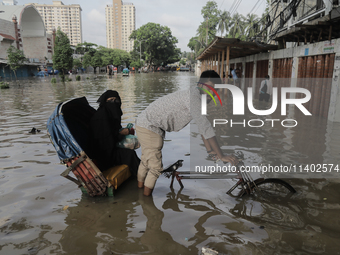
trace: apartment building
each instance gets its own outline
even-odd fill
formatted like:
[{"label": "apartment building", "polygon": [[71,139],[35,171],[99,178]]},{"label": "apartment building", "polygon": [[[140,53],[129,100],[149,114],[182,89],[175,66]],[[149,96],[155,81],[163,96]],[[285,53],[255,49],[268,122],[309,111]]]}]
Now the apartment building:
[{"label": "apartment building", "polygon": [[129,37],[136,28],[135,6],[131,3],[124,3],[120,0],[113,0],[113,5],[107,5],[105,9],[106,13],[106,28],[107,48],[115,48],[124,50],[128,52],[133,51],[134,42],[133,40],[129,41]]},{"label": "apartment building", "polygon": [[18,2],[15,0],[3,0],[0,4],[1,5],[17,5]]},{"label": "apartment building", "polygon": [[68,37],[70,41],[70,44],[75,46],[79,43],[83,43],[82,29],[81,8],[80,4],[64,5],[62,1],[52,1],[53,3],[52,5],[46,4],[42,4],[32,3],[27,5],[33,5],[37,10],[40,14],[44,22],[47,33],[52,34],[53,30],[60,28]]}]

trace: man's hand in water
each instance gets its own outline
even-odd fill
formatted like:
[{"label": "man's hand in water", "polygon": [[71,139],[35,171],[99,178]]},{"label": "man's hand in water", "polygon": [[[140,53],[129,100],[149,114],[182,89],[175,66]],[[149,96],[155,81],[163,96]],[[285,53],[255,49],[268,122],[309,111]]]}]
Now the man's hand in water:
[{"label": "man's hand in water", "polygon": [[233,165],[237,165],[239,161],[234,155],[225,155],[221,158],[220,158],[224,163],[228,162],[232,164]]}]

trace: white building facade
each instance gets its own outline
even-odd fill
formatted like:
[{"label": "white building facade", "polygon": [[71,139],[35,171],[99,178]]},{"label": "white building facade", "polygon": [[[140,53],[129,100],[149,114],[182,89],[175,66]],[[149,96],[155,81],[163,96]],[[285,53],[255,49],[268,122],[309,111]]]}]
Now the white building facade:
[{"label": "white building facade", "polygon": [[52,1],[53,3],[52,5],[44,4],[39,4],[33,3],[28,5],[33,5],[37,9],[41,16],[44,22],[46,29],[46,33],[52,34],[54,29],[56,30],[59,28],[67,35],[70,41],[70,44],[75,46],[79,43],[82,43],[83,41],[82,29],[81,6],[77,4],[68,5],[64,5],[62,1]]}]

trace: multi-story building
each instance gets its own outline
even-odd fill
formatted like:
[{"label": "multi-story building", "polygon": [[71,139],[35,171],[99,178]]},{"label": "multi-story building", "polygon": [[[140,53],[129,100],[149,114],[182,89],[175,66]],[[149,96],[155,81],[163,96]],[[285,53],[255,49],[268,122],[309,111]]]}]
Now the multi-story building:
[{"label": "multi-story building", "polygon": [[20,68],[16,70],[16,77],[25,77],[37,74],[39,67],[50,65],[52,61],[54,42],[52,34],[47,34],[45,28],[42,18],[36,8],[31,5],[22,6],[9,4],[10,5],[0,5],[0,77],[5,78],[10,78],[14,73],[10,69],[8,65],[8,55],[7,50],[12,46],[22,51],[27,59]]},{"label": "multi-story building", "polygon": [[16,5],[18,2],[15,0],[3,0],[1,4],[0,2],[0,5]]},{"label": "multi-story building", "polygon": [[133,40],[129,40],[129,37],[136,27],[135,10],[135,6],[131,3],[123,3],[122,0],[113,0],[113,5],[107,5],[105,9],[106,11],[106,28],[107,48],[115,48],[124,50],[128,52],[133,50],[134,42]]},{"label": "multi-story building", "polygon": [[83,43],[82,31],[81,6],[77,4],[68,5],[64,5],[62,1],[52,1],[53,5],[32,3],[28,5],[33,5],[39,12],[44,22],[46,28],[46,32],[52,34],[54,29],[60,28],[68,37],[70,41],[70,44],[75,46],[79,43]]}]

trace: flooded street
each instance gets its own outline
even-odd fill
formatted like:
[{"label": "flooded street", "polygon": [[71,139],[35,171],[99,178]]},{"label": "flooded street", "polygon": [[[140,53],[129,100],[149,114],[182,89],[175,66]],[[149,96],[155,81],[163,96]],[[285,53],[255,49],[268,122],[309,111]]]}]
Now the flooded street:
[{"label": "flooded street", "polygon": [[[117,90],[122,98],[123,126],[130,122],[134,123],[136,116],[155,99],[175,91],[187,89],[197,79],[193,73],[158,73],[136,74],[129,77],[116,76],[109,78],[104,76],[83,75],[82,80],[55,84],[50,84],[50,77],[23,80],[7,89],[0,90],[0,254],[177,254],[201,254],[202,247],[208,247],[222,254],[340,254],[340,179],[336,173],[330,176],[297,174],[286,180],[298,191],[290,199],[266,200],[253,196],[238,198],[227,195],[226,191],[235,183],[235,179],[213,180],[183,180],[185,188],[181,190],[179,184],[175,182],[173,191],[169,188],[170,180],[162,176],[158,180],[152,197],[144,197],[135,180],[128,181],[120,187],[115,197],[100,197],[92,198],[82,194],[75,184],[60,176],[66,167],[60,164],[56,151],[51,143],[46,130],[46,121],[59,103],[77,97],[86,96],[91,106],[97,108],[96,100],[107,89]],[[276,165],[283,164],[340,164],[340,125],[315,116],[307,118],[296,111],[290,113],[300,120],[297,128],[287,128],[280,126],[273,128],[216,128],[221,146],[225,154],[241,150],[245,155],[245,163],[252,165],[264,163]],[[163,163],[165,167],[180,159],[184,160],[183,170],[188,170],[193,163],[190,155],[193,144],[204,160],[207,156],[202,141],[195,131],[195,123],[176,133],[167,133],[163,151]],[[34,127],[42,131],[33,134],[28,132]],[[281,119],[275,112],[270,118]],[[229,103],[224,110],[230,112]],[[136,153],[141,155],[141,148]]]}]

